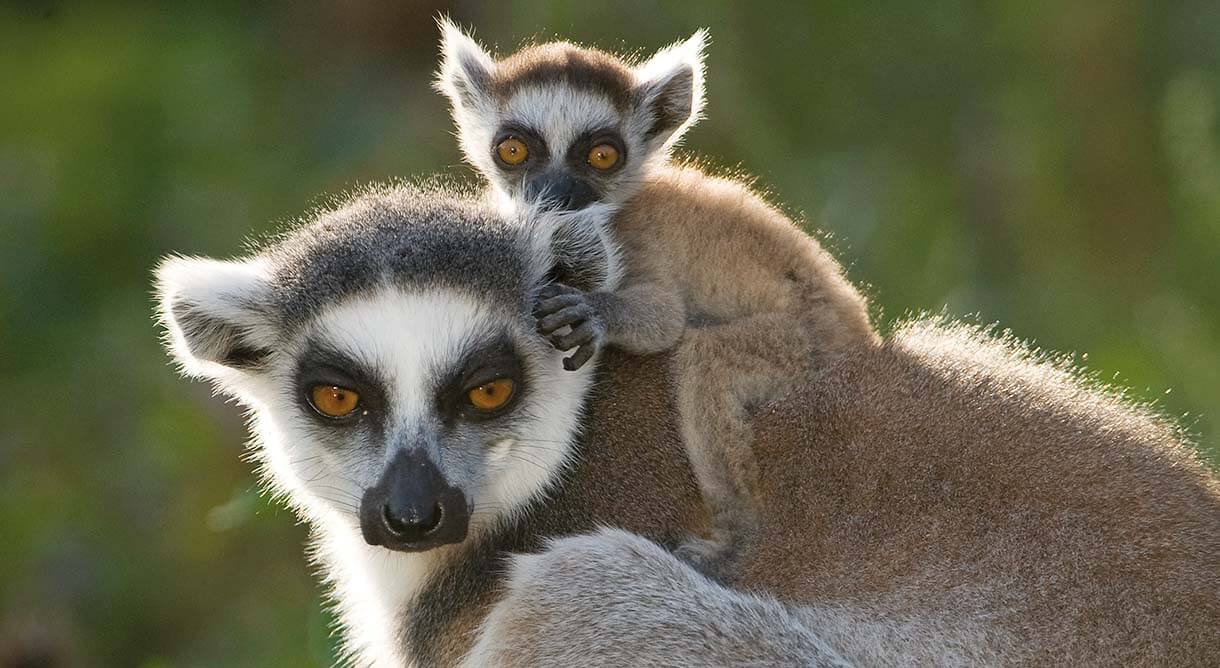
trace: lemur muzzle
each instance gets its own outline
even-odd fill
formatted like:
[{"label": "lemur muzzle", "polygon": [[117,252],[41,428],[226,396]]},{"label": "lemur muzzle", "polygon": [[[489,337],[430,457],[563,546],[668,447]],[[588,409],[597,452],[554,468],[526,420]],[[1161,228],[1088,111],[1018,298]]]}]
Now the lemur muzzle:
[{"label": "lemur muzzle", "polygon": [[360,510],[360,521],[363,537],[369,544],[399,551],[423,551],[442,545],[460,542],[465,539],[468,527],[469,511],[466,498],[461,490],[450,485],[430,457],[420,450],[400,452],[386,469],[378,483],[363,494]]}]

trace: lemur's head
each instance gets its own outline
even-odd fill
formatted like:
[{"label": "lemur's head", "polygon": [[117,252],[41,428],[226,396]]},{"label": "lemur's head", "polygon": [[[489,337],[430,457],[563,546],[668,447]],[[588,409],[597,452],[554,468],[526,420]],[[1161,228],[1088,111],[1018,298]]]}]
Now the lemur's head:
[{"label": "lemur's head", "polygon": [[577,210],[596,202],[619,204],[634,194],[652,166],[667,159],[670,149],[697,120],[703,105],[703,49],[707,34],[701,30],[685,42],[666,48],[638,65],[606,53],[560,41],[529,47],[498,61],[452,23],[442,19],[442,60],[436,87],[450,99],[460,145],[467,160],[488,179],[495,189],[510,202],[541,200],[561,209]]},{"label": "lemur's head", "polygon": [[[167,258],[157,270],[157,290],[170,352],[188,375],[208,379],[250,409],[257,448],[270,483],[310,519],[363,535],[367,543],[401,551],[418,551],[465,540],[469,528],[502,519],[541,494],[563,464],[592,371],[564,371],[561,354],[536,333],[529,297],[554,262],[550,225],[513,222],[483,204],[439,190],[397,186],[367,193],[295,230],[254,256],[230,261],[179,257]],[[585,257],[580,263],[592,284],[606,280],[608,258]]]}]

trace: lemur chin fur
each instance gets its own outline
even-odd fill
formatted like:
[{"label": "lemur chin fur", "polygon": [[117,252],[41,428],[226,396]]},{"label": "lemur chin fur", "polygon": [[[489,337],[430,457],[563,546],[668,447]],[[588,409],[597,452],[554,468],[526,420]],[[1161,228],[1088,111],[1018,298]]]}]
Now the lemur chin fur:
[{"label": "lemur chin fur", "polygon": [[714,521],[709,538],[691,540],[679,552],[707,574],[731,582],[730,562],[749,545],[760,524],[758,466],[752,447],[751,410],[808,384],[844,353],[880,342],[869,322],[865,298],[845,279],[841,267],[817,242],[740,180],[710,176],[693,165],[671,164],[670,150],[699,118],[704,105],[703,30],[637,65],[598,50],[557,42],[531,46],[498,61],[450,23],[442,22],[442,59],[436,87],[448,96],[465,158],[482,173],[503,201],[585,213],[590,221],[610,216],[609,237],[624,257],[624,280],[616,290],[589,291],[560,283],[541,289],[536,310],[540,330],[560,350],[575,350],[566,365],[576,369],[604,344],[642,355],[675,348],[676,393],[685,447]]}]

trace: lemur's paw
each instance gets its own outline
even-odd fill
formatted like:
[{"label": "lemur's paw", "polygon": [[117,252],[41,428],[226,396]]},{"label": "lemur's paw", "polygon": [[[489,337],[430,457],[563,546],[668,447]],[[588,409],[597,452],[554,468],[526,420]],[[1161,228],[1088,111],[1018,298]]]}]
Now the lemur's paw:
[{"label": "lemur's paw", "polygon": [[[566,351],[576,349],[574,353],[563,360],[564,369],[572,371],[582,368],[604,344],[606,329],[604,322],[589,297],[588,293],[560,283],[552,283],[542,288],[536,293],[533,314],[537,318],[538,330],[557,350]],[[560,333],[565,326],[570,329]]]}]

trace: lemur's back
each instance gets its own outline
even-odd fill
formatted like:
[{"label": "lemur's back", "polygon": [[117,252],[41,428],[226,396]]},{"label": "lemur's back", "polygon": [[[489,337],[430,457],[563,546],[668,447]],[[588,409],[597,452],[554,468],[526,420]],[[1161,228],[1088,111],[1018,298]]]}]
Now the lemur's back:
[{"label": "lemur's back", "polygon": [[817,384],[758,416],[755,446],[763,478],[764,527],[755,549],[744,553],[736,585],[774,593],[787,601],[817,606],[812,623],[823,639],[851,655],[870,620],[920,619],[901,629],[913,639],[956,634],[976,651],[1001,648],[1004,663],[1144,665],[1202,665],[1215,662],[1220,624],[1220,486],[1169,426],[1140,410],[1094,390],[1047,364],[1031,365],[1019,352],[967,330],[921,325],[899,330],[883,347],[846,358]]},{"label": "lemur's back", "polygon": [[[763,530],[755,546],[742,552],[728,589],[709,590],[707,581],[684,573],[666,553],[604,533],[533,558],[528,576],[516,579],[484,644],[510,665],[640,664],[659,665],[1216,665],[1220,654],[1220,482],[1203,468],[1176,432],[1149,414],[967,327],[922,322],[889,336],[884,344],[843,357],[804,392],[787,395],[758,412],[755,446],[762,466]],[[793,661],[783,645],[801,644],[810,637],[847,661],[843,664],[808,646]],[[740,591],[775,596],[788,605],[780,615]],[[753,618],[767,627],[743,629]]]},{"label": "lemur's back", "polygon": [[754,313],[781,312],[808,315],[813,323],[823,325],[813,337],[830,349],[841,343],[874,341],[864,298],[846,279],[838,262],[805,232],[743,182],[708,175],[693,166],[666,166],[655,169],[641,191],[616,215],[612,228],[616,240],[624,247],[628,279],[658,279],[683,295],[692,321],[724,322]]}]

